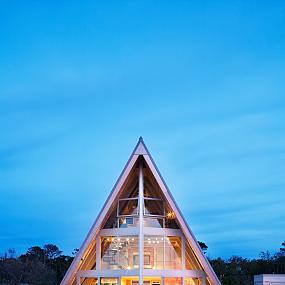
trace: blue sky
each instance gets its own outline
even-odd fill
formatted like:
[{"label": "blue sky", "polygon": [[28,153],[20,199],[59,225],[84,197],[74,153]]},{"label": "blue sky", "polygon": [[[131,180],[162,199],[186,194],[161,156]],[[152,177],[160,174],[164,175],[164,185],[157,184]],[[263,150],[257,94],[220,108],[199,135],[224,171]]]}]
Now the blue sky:
[{"label": "blue sky", "polygon": [[198,239],[207,243],[210,257],[238,255],[256,258],[261,250],[277,251],[285,237],[285,41],[285,1],[107,1],[10,1],[0,4],[0,227],[0,252],[14,247],[19,253],[31,246],[54,242],[67,253],[80,246],[138,139],[142,135],[187,220]]}]

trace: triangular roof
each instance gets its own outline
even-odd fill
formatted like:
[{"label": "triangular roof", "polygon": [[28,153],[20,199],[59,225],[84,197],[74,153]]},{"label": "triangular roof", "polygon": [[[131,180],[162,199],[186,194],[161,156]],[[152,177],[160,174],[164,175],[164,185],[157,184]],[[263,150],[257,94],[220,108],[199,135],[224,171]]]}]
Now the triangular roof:
[{"label": "triangular roof", "polygon": [[116,198],[125,182],[128,176],[138,160],[139,156],[143,156],[144,159],[161,189],[164,195],[166,200],[174,211],[177,220],[183,233],[188,241],[196,256],[207,276],[211,284],[219,285],[221,284],[210,264],[200,247],[194,235],[182,214],[175,200],[165,182],[144,142],[141,136],[134,149],[121,174],[118,179],[103,206],[90,230],[81,247],[61,282],[61,285],[71,284],[75,277],[76,273],[79,269],[81,262],[93,243],[94,246],[95,238],[100,230],[100,229],[113,202]]}]

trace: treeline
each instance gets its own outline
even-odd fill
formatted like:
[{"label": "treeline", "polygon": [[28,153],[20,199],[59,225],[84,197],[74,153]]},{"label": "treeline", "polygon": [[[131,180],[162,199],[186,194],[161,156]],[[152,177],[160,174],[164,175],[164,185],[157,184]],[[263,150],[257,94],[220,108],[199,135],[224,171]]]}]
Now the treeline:
[{"label": "treeline", "polygon": [[[36,246],[29,248],[25,254],[17,257],[14,250],[10,250],[1,256],[0,261],[0,284],[11,285],[27,284],[32,285],[56,285],[60,283],[66,271],[70,265],[74,256],[78,250],[74,250],[71,256],[63,255],[57,246],[52,244],[47,244],[42,247]],[[277,253],[271,254],[268,252],[261,252],[259,258],[255,259],[251,259],[235,256],[225,260],[221,258],[209,259],[212,266],[223,285],[253,285],[253,276],[259,274],[285,274],[285,241]],[[205,252],[208,248],[204,243],[199,243]]]},{"label": "treeline", "polygon": [[0,259],[0,284],[11,285],[27,284],[32,285],[51,285],[60,284],[61,281],[65,273],[72,261],[74,257],[63,255],[62,253],[56,245],[48,244],[42,247],[36,246],[29,248],[26,253],[18,257],[16,255],[15,250],[8,250]]},{"label": "treeline", "polygon": [[280,249],[280,252],[271,255],[268,251],[260,254],[259,258],[255,259],[249,259],[237,256],[234,256],[226,260],[220,258],[214,259],[210,259],[210,262],[213,268],[223,285],[254,285],[254,275],[263,274],[285,274],[285,242],[282,244],[284,247]]}]

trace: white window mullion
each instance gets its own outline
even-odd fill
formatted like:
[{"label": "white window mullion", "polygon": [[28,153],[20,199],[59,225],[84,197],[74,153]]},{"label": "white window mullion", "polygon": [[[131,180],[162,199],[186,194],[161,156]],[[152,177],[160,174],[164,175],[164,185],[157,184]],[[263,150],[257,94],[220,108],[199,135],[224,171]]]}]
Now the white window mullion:
[{"label": "white window mullion", "polygon": [[182,269],[184,270],[186,269],[185,256],[186,249],[185,242],[186,244],[185,237],[182,237]]},{"label": "white window mullion", "polygon": [[139,231],[139,285],[143,285],[143,280],[144,260],[144,235],[143,231],[144,225],[143,217],[144,205],[144,190],[143,171],[143,163],[142,158],[139,162],[139,226],[140,224]]}]

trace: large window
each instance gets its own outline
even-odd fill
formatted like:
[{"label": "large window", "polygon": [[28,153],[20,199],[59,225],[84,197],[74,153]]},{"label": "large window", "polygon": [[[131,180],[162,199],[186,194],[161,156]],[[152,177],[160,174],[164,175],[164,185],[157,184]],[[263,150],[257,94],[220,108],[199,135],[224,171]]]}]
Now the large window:
[{"label": "large window", "polygon": [[118,278],[101,278],[101,285],[118,285]]},{"label": "large window", "polygon": [[118,202],[118,213],[117,213],[119,217],[124,216],[134,216],[138,215],[138,199],[136,198],[126,198],[124,199],[120,199]]},{"label": "large window", "polygon": [[164,243],[164,238],[161,236],[145,236],[144,241],[144,268],[147,269],[163,269]]},{"label": "large window", "polygon": [[161,199],[153,198],[144,198],[144,215],[151,216],[160,216],[164,217],[165,213],[164,208],[164,204],[162,200]]},{"label": "large window", "polygon": [[[158,285],[162,284],[161,281],[161,277],[160,277],[154,276],[156,277],[144,277],[143,285]],[[139,285],[139,278],[134,278],[130,277],[132,278],[122,278],[122,284],[127,285]]]},{"label": "large window", "polygon": [[145,236],[144,241],[144,269],[182,269],[182,254],[181,237],[174,237],[152,236]]},{"label": "large window", "polygon": [[98,282],[97,278],[81,277],[80,280],[80,284],[83,285],[97,285],[98,283]]},{"label": "large window", "polygon": [[165,243],[165,269],[182,269],[182,244],[181,239],[180,237],[176,237],[170,236],[172,237],[167,237]]},{"label": "large window", "polygon": [[[168,209],[166,210],[165,202],[161,198],[148,197],[144,197],[143,204],[144,227],[165,228],[178,228],[174,212]],[[123,198],[118,200],[116,209],[115,210],[110,217],[107,224],[106,223],[105,228],[113,228],[117,227],[122,228],[138,227],[139,215],[139,201],[138,197],[133,197],[129,198]]]},{"label": "large window", "polygon": [[201,285],[202,283],[199,278],[185,278],[184,280],[184,284],[187,285]]},{"label": "large window", "polygon": [[163,218],[155,217],[144,217],[144,227],[150,227],[159,228],[163,228],[164,226],[164,220]]},{"label": "large window", "polygon": [[101,237],[101,269],[110,269],[114,270],[121,269],[126,270],[131,269],[139,267],[136,261],[138,254],[138,236],[125,236],[123,237]]},{"label": "large window", "polygon": [[139,218],[133,217],[123,217],[119,218],[119,228],[123,228],[138,227],[139,223]]},{"label": "large window", "polygon": [[172,277],[168,278],[164,278],[164,285],[182,285],[182,278],[180,277]]},{"label": "large window", "polygon": [[190,245],[187,241],[186,243],[185,261],[185,266],[187,270],[201,270],[202,268],[202,267],[199,262],[194,252],[190,246]]}]

